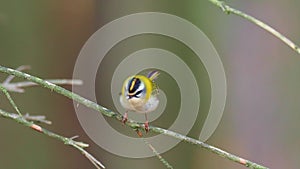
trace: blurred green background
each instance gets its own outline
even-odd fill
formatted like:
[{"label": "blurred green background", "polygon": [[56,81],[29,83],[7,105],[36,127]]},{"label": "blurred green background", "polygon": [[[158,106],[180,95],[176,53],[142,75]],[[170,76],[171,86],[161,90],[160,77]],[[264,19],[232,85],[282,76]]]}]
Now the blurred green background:
[{"label": "blurred green background", "polygon": [[[265,165],[271,168],[298,168],[300,164],[300,126],[298,122],[300,118],[300,89],[300,57],[292,50],[270,34],[245,20],[233,15],[226,15],[208,1],[145,1],[103,1],[81,0],[39,1],[32,0],[26,1],[10,1],[0,0],[0,65],[15,68],[21,65],[31,65],[30,73],[44,78],[71,78],[74,64],[82,46],[93,33],[104,25],[113,20],[132,13],[149,11],[170,13],[181,17],[191,22],[200,28],[211,40],[218,52],[223,62],[227,78],[228,89],[227,101],[223,117],[217,129],[213,135],[207,142],[220,148],[245,158]],[[0,168],[10,169],[21,168],[94,168],[78,151],[64,145],[60,142],[33,131],[7,119],[0,118]],[[78,134],[81,140],[91,144],[88,150],[109,168],[166,168],[157,158],[133,159],[119,157],[103,150],[89,139],[82,129],[76,117],[73,107],[72,101],[55,93],[39,87],[26,89],[25,94],[12,93],[12,97],[22,111],[34,114],[43,114],[54,123],[45,127],[62,135],[71,137]],[[246,1],[232,0],[229,4],[266,22],[300,45],[300,33],[299,11],[300,2],[295,0],[279,1]],[[245,168],[245,167],[219,157],[205,150],[181,142],[179,145],[162,155],[176,168]],[[0,105],[1,109],[13,111],[6,98],[0,94],[1,100]],[[0,75],[1,81],[7,77],[4,73]],[[191,136],[198,137],[193,132]]]}]

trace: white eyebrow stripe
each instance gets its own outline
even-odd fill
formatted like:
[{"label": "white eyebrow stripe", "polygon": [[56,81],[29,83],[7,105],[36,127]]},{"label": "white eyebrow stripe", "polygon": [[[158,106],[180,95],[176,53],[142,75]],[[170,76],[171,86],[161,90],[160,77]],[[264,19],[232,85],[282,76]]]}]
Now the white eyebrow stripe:
[{"label": "white eyebrow stripe", "polygon": [[141,91],[145,90],[145,86],[143,82],[141,82],[140,85],[136,91],[138,91],[143,90]]}]

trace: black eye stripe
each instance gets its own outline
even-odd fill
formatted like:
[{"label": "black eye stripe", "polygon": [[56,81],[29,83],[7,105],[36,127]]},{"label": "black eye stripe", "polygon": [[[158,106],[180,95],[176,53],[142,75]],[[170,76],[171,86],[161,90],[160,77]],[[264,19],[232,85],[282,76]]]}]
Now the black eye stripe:
[{"label": "black eye stripe", "polygon": [[132,94],[136,92],[136,91],[139,87],[141,83],[141,80],[138,78],[134,78],[130,79],[130,80],[128,84],[128,93]]},{"label": "black eye stripe", "polygon": [[137,91],[134,95],[136,97],[140,97],[138,95],[142,93],[142,90]]},{"label": "black eye stripe", "polygon": [[138,96],[144,91],[140,90],[135,93],[131,95],[128,95],[128,97],[129,99],[133,97],[138,98],[139,98],[142,96]]}]

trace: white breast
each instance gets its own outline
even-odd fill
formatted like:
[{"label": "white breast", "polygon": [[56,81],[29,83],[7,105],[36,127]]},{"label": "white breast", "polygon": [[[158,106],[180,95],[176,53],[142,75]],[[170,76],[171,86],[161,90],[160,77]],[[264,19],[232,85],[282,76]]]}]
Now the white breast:
[{"label": "white breast", "polygon": [[133,111],[139,113],[148,113],[153,111],[158,107],[159,101],[157,97],[152,95],[146,103],[143,99],[137,98],[132,98],[128,100],[124,97],[121,96],[120,98],[120,102],[122,106],[126,109],[130,111]]}]

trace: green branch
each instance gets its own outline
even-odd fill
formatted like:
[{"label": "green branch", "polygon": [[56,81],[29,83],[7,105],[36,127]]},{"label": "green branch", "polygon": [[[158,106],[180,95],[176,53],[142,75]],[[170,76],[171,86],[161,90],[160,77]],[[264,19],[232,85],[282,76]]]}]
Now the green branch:
[{"label": "green branch", "polygon": [[5,95],[9,101],[10,103],[19,115],[22,116],[22,115],[18,108],[11,97],[6,88],[4,87],[0,84],[0,89]]},{"label": "green branch", "polygon": [[270,26],[259,20],[243,12],[233,8],[229,6],[222,1],[216,0],[208,0],[211,2],[215,5],[222,9],[222,11],[223,11],[228,14],[234,14],[244,18],[249,21],[257,25],[265,30],[269,32],[282,41],[291,48],[299,54],[300,54],[300,50],[299,46],[298,46],[289,39]]},{"label": "green branch", "polygon": [[[5,93],[5,92],[9,91],[14,92],[23,93],[26,91],[22,88],[35,86],[38,84],[29,81],[21,82],[14,82],[16,83],[10,82],[13,80],[15,76],[11,75],[9,75],[4,81],[3,83],[0,83],[0,87],[2,86],[1,90]],[[73,79],[45,79],[45,81],[51,82],[51,83],[59,85],[82,85],[82,81],[81,80]],[[23,65],[19,67],[16,70],[20,71],[29,70],[31,66],[27,65]],[[4,86],[5,89],[3,89]],[[8,98],[9,100],[9,97]]]},{"label": "green branch", "polygon": [[[45,81],[40,78],[18,71],[13,69],[0,66],[0,72],[6,73],[21,78],[23,78],[29,81],[33,82],[58,93],[67,97],[71,99],[88,107],[98,111],[104,115],[115,119],[122,122],[123,117],[120,113],[116,113],[91,101],[80,96],[52,83]],[[158,133],[159,134],[163,134],[186,142],[200,147],[205,149],[218,155],[229,160],[236,162],[250,168],[259,169],[268,169],[265,167],[250,161],[229,153],[220,149],[200,141],[196,139],[191,138],[178,133],[161,128],[152,126],[149,127],[150,132]],[[135,130],[139,129],[140,130],[144,130],[144,124],[136,122],[128,118],[126,125],[130,127]]]},{"label": "green branch", "polygon": [[34,117],[27,115],[26,118],[21,115],[16,114],[4,111],[5,110],[0,109],[0,116],[10,119],[11,119],[23,125],[35,130],[48,136],[56,139],[63,142],[64,144],[69,145],[77,149],[78,150],[99,169],[101,168],[105,168],[102,164],[84,149],[85,148],[89,146],[88,144],[81,142],[75,141],[71,138],[64,137],[58,134],[52,132],[46,129],[27,120],[25,119],[28,118],[34,118],[33,121],[40,121],[40,118],[42,117]]}]

